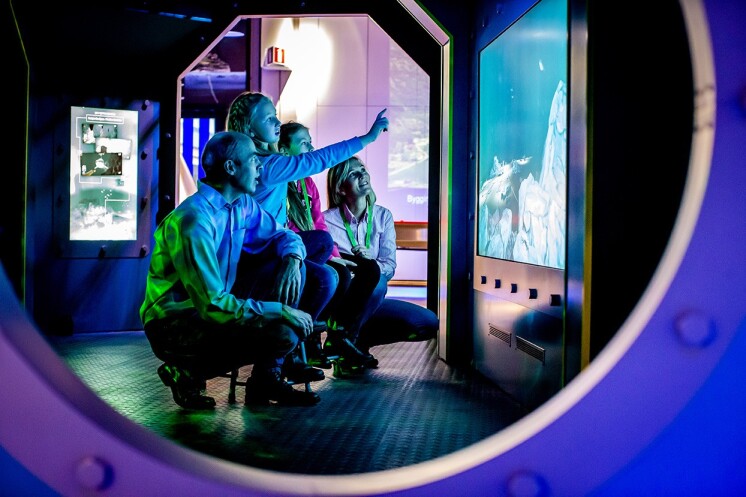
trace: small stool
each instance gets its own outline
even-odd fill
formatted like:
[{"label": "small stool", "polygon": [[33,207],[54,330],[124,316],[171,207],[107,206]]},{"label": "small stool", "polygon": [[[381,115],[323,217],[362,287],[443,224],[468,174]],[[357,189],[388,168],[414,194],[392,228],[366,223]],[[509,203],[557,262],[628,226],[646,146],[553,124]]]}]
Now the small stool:
[{"label": "small stool", "polygon": [[[228,398],[228,403],[233,404],[236,402],[236,387],[241,386],[245,387],[248,381],[239,379],[239,369],[234,369],[220,376],[223,377],[230,378]],[[304,363],[306,361],[305,342],[301,341],[299,344],[301,357]],[[312,392],[310,384],[309,382],[305,383],[305,392]],[[292,385],[294,383],[289,381],[288,383]]]}]

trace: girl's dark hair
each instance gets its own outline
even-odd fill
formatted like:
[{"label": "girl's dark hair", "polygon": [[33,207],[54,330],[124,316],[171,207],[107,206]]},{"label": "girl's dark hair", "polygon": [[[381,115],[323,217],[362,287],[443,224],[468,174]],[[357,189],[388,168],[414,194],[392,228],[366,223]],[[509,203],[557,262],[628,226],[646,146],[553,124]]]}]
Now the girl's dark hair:
[{"label": "girl's dark hair", "polygon": [[[304,203],[304,196],[302,188],[298,187],[298,181],[287,183],[287,214],[288,220],[293,222],[299,230],[304,231],[314,230],[315,228],[312,219],[309,219],[308,212]],[[310,198],[306,198],[305,202],[310,202]],[[306,181],[304,179],[299,181]]]},{"label": "girl's dark hair", "polygon": [[[300,231],[307,231],[315,229],[312,219],[309,219],[308,213],[304,201],[309,203],[311,199],[305,198],[302,189],[298,187],[298,181],[288,182],[287,189],[287,214],[288,220],[293,222]],[[309,128],[300,123],[291,121],[281,125],[278,147],[289,147],[291,139],[298,131]]]},{"label": "girl's dark hair", "polygon": [[278,143],[278,147],[281,146],[289,147],[291,138],[300,130],[304,130],[308,131],[308,127],[300,123],[292,121],[282,124],[280,128],[280,134]]}]

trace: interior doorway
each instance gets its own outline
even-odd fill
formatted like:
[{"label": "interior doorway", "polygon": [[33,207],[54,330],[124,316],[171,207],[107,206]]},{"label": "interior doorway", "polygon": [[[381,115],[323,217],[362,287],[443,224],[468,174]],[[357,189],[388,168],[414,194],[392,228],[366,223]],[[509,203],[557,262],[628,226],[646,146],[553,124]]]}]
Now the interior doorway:
[{"label": "interior doorway", "polygon": [[[360,153],[370,171],[378,202],[392,210],[399,229],[416,235],[403,240],[397,251],[397,271],[391,287],[393,296],[418,302],[436,311],[445,323],[447,289],[443,264],[448,260],[439,247],[449,246],[441,240],[447,234],[443,223],[449,216],[438,207],[447,205],[446,171],[448,148],[444,143],[447,127],[443,117],[448,105],[443,97],[448,79],[443,77],[443,64],[439,64],[435,75],[432,67],[423,68],[368,15],[315,17],[240,17],[193,62],[182,75],[179,84],[180,136],[178,157],[182,160],[176,203],[194,191],[194,184],[201,176],[198,159],[201,147],[211,134],[223,129],[228,107],[235,96],[247,89],[263,91],[274,99],[281,122],[297,121],[309,126],[316,148],[365,132],[377,113],[385,107],[392,126],[386,137]],[[314,178],[325,205],[327,176],[323,173]]]}]

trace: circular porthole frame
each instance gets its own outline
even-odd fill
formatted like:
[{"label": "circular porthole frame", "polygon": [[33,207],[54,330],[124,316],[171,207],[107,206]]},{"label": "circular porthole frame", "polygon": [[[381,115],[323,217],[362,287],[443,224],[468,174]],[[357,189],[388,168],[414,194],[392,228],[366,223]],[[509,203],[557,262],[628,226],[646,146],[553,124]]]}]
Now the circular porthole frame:
[{"label": "circular porthole frame", "polygon": [[[586,495],[617,473],[661,433],[701,387],[731,342],[743,318],[740,307],[722,305],[730,293],[743,294],[745,249],[732,237],[744,234],[741,209],[723,210],[721,196],[746,182],[746,171],[730,154],[737,137],[715,138],[716,124],[726,130],[732,116],[716,117],[715,66],[704,3],[699,0],[681,0],[692,56],[696,96],[691,161],[681,209],[668,246],[648,289],[621,329],[596,359],[568,386],[528,416],[495,435],[451,455],[409,467],[376,473],[345,476],[319,476],[283,474],[237,465],[184,448],[162,438],[117,413],[82,383],[44,341],[21,309],[4,274],[0,278],[0,378],[0,395],[7,404],[0,412],[0,444],[14,458],[61,495],[219,495],[223,496],[272,495],[544,495]],[[711,0],[708,4],[721,18],[727,17],[729,7]],[[725,264],[730,269],[712,276],[713,270]]]}]

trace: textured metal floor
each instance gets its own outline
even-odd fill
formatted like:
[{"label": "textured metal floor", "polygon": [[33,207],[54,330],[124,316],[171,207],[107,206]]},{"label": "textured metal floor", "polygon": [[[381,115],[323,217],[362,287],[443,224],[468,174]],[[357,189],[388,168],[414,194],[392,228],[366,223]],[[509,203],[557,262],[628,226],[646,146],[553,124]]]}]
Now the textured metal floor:
[{"label": "textured metal floor", "polygon": [[[259,468],[298,474],[336,475],[381,471],[416,464],[454,452],[497,432],[525,414],[519,405],[478,374],[455,370],[437,357],[434,341],[385,345],[370,350],[380,361],[380,367],[355,378],[337,378],[327,369],[325,380],[311,384],[323,400],[311,408],[271,406],[246,408],[243,404],[243,388],[239,386],[237,404],[228,404],[228,379],[218,378],[208,381],[208,394],[215,397],[217,404],[215,411],[195,412],[183,410],[174,403],[169,389],[162,384],[155,373],[160,361],[154,357],[142,331],[88,334],[47,338],[72,369],[88,386],[117,411],[151,430],[177,443],[213,456]],[[241,371],[243,378],[249,374],[250,366]]]}]

